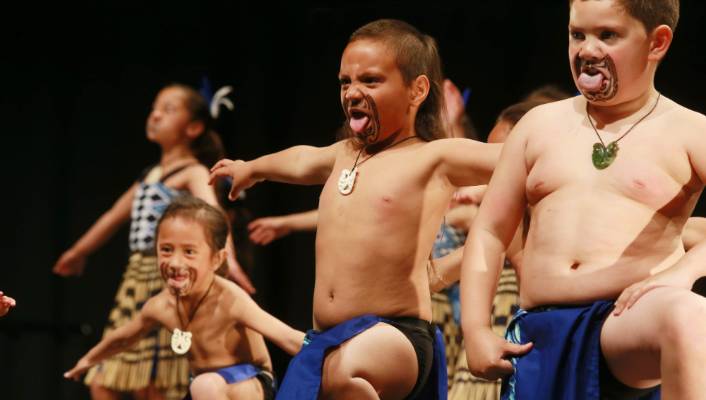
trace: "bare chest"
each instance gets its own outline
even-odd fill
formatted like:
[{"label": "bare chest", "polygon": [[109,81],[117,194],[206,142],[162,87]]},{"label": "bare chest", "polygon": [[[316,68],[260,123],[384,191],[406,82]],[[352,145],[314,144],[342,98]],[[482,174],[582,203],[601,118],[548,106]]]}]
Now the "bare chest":
[{"label": "bare chest", "polygon": [[[654,210],[672,208],[671,212],[678,212],[693,191],[694,181],[693,173],[686,153],[678,142],[672,141],[654,125],[645,125],[617,143],[617,149],[610,165],[601,170],[594,165],[594,146],[598,141],[596,134],[587,126],[580,125],[569,131],[556,133],[552,135],[538,135],[529,142],[527,149],[528,175],[526,183],[526,192],[529,204],[534,205],[553,193],[570,188],[590,193],[607,192],[630,199]],[[617,138],[607,134],[603,139],[606,144]]]},{"label": "bare chest", "polygon": [[354,158],[343,157],[336,162],[332,173],[325,185],[320,196],[319,210],[325,222],[327,217],[339,220],[349,218],[368,221],[383,221],[398,218],[406,218],[420,213],[422,200],[430,183],[431,172],[427,171],[422,161],[415,158],[411,151],[406,154],[380,154],[367,160],[353,168]]}]

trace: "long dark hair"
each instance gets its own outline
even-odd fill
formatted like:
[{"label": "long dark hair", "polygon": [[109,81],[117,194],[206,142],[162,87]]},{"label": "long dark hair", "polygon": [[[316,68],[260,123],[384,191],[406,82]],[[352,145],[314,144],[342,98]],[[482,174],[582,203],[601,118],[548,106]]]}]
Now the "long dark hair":
[{"label": "long dark hair", "polygon": [[214,122],[211,116],[209,105],[202,95],[191,87],[183,84],[176,83],[166,86],[169,88],[179,88],[185,95],[185,105],[191,114],[193,121],[198,121],[202,123],[204,127],[204,131],[192,141],[190,146],[195,156],[201,163],[209,168],[219,160],[225,157],[225,152],[223,144],[219,135],[213,128]]}]

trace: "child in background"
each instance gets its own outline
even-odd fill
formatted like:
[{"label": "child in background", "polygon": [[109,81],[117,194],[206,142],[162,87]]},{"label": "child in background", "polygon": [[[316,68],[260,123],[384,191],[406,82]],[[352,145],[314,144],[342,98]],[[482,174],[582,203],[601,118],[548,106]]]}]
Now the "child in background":
[{"label": "child in background", "polygon": [[[214,205],[218,203],[213,188],[208,185],[208,171],[206,167],[223,155],[222,145],[218,136],[211,128],[212,121],[209,112],[209,106],[200,94],[190,87],[173,83],[158,93],[146,123],[147,139],[161,147],[161,158],[158,164],[147,168],[140,177],[116,202],[74,245],[61,256],[54,267],[54,272],[62,276],[81,275],[87,257],[105,243],[124,222],[131,221],[129,241],[131,255],[104,333],[117,328],[133,318],[147,300],[161,291],[164,285],[160,275],[154,251],[155,226],[164,210],[174,198],[187,192]],[[169,348],[169,333],[165,330],[158,330],[147,336],[129,351],[105,361],[90,372],[86,379],[94,399],[119,399],[119,392],[127,392],[153,399],[162,398],[165,393],[171,398],[182,398],[188,383],[188,369],[185,357],[176,357]],[[236,277],[243,277],[232,252],[228,256],[231,274]],[[239,283],[249,288],[247,280],[239,279]]]},{"label": "child in background", "polygon": [[176,354],[187,354],[194,378],[190,387],[190,397],[196,400],[243,399],[257,400],[273,399],[275,389],[270,358],[262,334],[292,355],[298,352],[303,342],[304,333],[293,329],[260,309],[247,293],[233,283],[216,274],[224,272],[228,226],[224,214],[202,200],[189,196],[181,196],[168,206],[156,229],[159,269],[167,287],[148,300],[143,307],[128,323],[109,333],[76,364],[64,377],[77,380],[83,372],[110,356],[126,350],[156,327],[161,326],[172,332],[171,347]]}]

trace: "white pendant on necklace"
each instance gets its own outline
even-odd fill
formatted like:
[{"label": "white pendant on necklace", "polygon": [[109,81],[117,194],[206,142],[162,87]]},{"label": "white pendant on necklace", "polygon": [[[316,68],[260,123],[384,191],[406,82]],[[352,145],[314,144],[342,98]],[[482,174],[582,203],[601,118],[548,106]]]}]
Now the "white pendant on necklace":
[{"label": "white pendant on necklace", "polygon": [[343,195],[347,195],[351,193],[353,189],[357,175],[357,169],[353,167],[353,170],[343,169],[341,172],[338,182],[338,188],[339,192]]},{"label": "white pendant on necklace", "polygon": [[191,341],[192,333],[187,331],[182,331],[176,327],[172,333],[171,342],[171,347],[173,351],[177,354],[182,355],[188,352],[191,346]]}]

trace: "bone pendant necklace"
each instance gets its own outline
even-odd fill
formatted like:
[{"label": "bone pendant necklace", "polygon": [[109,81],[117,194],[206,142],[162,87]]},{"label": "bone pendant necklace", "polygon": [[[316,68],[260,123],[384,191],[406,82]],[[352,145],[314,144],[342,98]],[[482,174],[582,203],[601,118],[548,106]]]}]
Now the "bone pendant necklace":
[{"label": "bone pendant necklace", "polygon": [[634,129],[635,127],[652,113],[658,105],[661,94],[659,92],[657,98],[651,109],[642,117],[636,122],[622,135],[617,139],[611,142],[606,146],[598,132],[588,112],[588,101],[586,104],[586,116],[590,124],[599,140],[599,142],[594,143],[592,153],[592,163],[596,169],[601,170],[606,168],[611,165],[616,158],[619,150],[618,142]]},{"label": "bone pendant necklace", "polygon": [[177,354],[182,355],[188,352],[191,346],[192,333],[187,330],[190,323],[193,319],[198,309],[209,293],[215,281],[215,277],[214,277],[206,292],[197,303],[188,319],[186,324],[183,323],[179,309],[179,295],[176,296],[176,310],[180,325],[184,327],[183,331],[178,328],[175,328],[171,337],[171,349]]},{"label": "bone pendant necklace", "polygon": [[417,135],[404,138],[387,146],[378,152],[367,157],[358,163],[359,158],[361,154],[367,147],[362,148],[359,152],[351,169],[344,169],[342,170],[338,180],[338,191],[343,195],[349,195],[353,190],[357,175],[358,174],[357,167],[376,155],[383,151],[391,148],[410,139],[417,138]]}]

